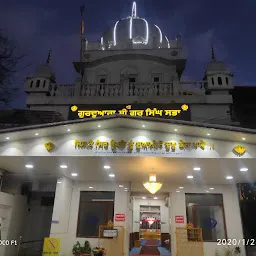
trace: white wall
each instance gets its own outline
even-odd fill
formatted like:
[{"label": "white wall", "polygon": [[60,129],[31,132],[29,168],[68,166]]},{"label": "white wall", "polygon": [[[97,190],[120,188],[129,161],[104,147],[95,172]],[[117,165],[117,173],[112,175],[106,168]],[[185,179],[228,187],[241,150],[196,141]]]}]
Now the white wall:
[{"label": "white wall", "polygon": [[[243,234],[238,197],[236,187],[230,185],[220,186],[210,185],[208,186],[216,188],[210,193],[219,193],[223,194],[224,207],[225,217],[227,232],[227,238],[234,239],[243,239]],[[187,222],[186,217],[185,197],[185,193],[205,193],[205,190],[202,188],[194,186],[185,186],[184,190],[179,193],[175,192],[175,187],[173,190],[172,188],[171,197],[170,213],[171,217],[171,234],[172,242],[171,246],[173,255],[176,253],[176,244],[175,233],[176,227],[181,227],[185,225],[181,224],[175,224],[175,216],[184,216],[185,222]],[[211,256],[215,256],[216,250],[219,247],[216,242],[204,242],[204,255]],[[243,247],[241,255],[246,255]]]},{"label": "white wall", "polygon": [[[89,191],[89,186],[93,186],[94,190],[90,189],[90,191],[115,191],[115,196],[114,213],[122,213],[126,214],[126,220],[129,213],[128,207],[129,203],[129,194],[125,192],[115,184],[109,183],[97,183],[75,182],[74,181],[74,185],[71,180],[66,178],[61,178],[61,184],[57,184],[55,198],[53,214],[52,220],[59,221],[59,224],[52,224],[51,228],[51,232],[50,236],[52,237],[61,238],[61,243],[60,256],[66,256],[71,255],[73,245],[78,241],[83,243],[86,239],[90,242],[92,247],[96,247],[98,244],[98,238],[77,238],[76,235],[78,217],[78,213],[80,196],[80,191]],[[114,223],[115,225],[124,226],[125,230],[125,255],[128,255],[129,241],[129,227],[127,219],[124,223],[122,222]],[[122,184],[128,186],[130,184]]]},{"label": "white wall", "polygon": [[[0,193],[0,201],[1,211],[0,213],[4,223],[3,228],[4,230],[2,239],[12,240],[16,240],[19,241],[19,237],[21,234],[21,230],[23,222],[26,209],[26,197],[19,195],[12,195],[1,192]],[[14,246],[0,246],[0,255],[7,256],[16,256],[17,250],[18,247]]]},{"label": "white wall", "polygon": [[134,199],[133,218],[133,232],[139,232],[140,230],[140,224],[138,223],[140,220],[140,207],[141,205],[156,206],[160,206],[160,214],[161,222],[164,222],[164,224],[161,224],[161,233],[168,233],[170,232],[169,221],[169,208],[165,206],[165,200],[156,199],[158,200],[151,199],[147,199],[145,200],[136,198]]}]

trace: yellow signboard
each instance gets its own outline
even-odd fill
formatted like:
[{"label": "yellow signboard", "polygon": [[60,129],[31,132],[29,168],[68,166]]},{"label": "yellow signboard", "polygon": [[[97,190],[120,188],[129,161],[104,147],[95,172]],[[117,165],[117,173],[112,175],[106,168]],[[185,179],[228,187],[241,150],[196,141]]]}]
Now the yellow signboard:
[{"label": "yellow signboard", "polygon": [[59,256],[60,244],[60,238],[44,238],[44,241],[43,252],[42,256],[49,255],[54,256],[52,255]]}]

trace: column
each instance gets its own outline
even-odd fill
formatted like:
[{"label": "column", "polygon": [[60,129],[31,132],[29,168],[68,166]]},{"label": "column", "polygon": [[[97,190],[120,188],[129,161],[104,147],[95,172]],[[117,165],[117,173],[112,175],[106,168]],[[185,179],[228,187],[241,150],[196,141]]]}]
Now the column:
[{"label": "column", "polygon": [[66,245],[69,245],[69,239],[68,234],[69,224],[71,209],[71,203],[73,188],[73,181],[65,177],[61,177],[63,178],[58,179],[56,187],[54,205],[52,217],[52,222],[51,226],[50,237],[53,237],[60,238],[60,252],[65,252],[66,250],[70,250],[70,248],[66,248]]}]

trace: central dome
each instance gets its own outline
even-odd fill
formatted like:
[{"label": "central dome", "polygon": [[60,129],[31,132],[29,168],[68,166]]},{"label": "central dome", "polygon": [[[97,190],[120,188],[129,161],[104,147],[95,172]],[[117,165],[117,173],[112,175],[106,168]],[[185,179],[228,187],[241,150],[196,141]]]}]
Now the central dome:
[{"label": "central dome", "polygon": [[156,25],[149,24],[146,19],[137,16],[137,9],[136,2],[133,2],[132,11],[131,15],[126,18],[120,20],[115,23],[114,27],[104,33],[101,41],[102,49],[108,49],[120,47],[124,46],[130,43],[133,44],[147,45],[158,48],[170,48],[169,41],[167,37],[163,35],[161,29]]}]

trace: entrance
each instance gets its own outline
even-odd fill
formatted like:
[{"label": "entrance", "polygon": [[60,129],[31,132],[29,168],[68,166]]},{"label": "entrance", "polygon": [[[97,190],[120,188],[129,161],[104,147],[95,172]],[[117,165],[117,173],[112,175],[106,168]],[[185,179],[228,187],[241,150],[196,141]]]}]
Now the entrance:
[{"label": "entrance", "polygon": [[170,232],[169,209],[169,195],[168,193],[160,195],[149,195],[133,193],[131,196],[133,217],[132,232],[130,236],[130,255],[144,254],[149,255],[159,255],[170,256]]}]

